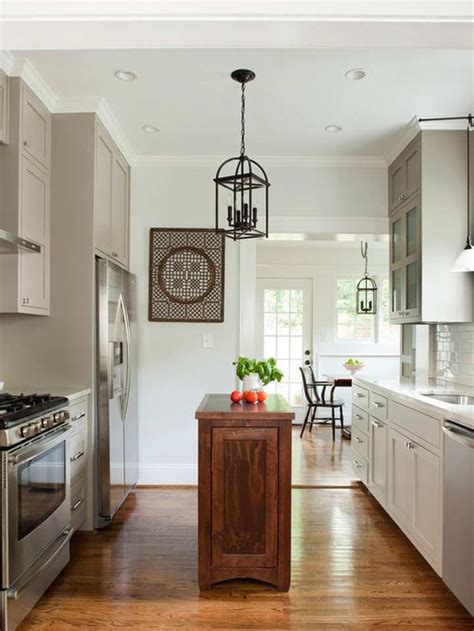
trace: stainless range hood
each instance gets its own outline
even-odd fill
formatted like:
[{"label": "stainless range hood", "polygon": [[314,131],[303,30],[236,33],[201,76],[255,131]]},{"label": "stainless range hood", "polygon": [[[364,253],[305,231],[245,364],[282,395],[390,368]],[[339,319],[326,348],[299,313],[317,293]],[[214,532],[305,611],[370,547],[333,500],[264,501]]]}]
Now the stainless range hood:
[{"label": "stainless range hood", "polygon": [[41,251],[41,246],[29,240],[17,236],[7,231],[0,229],[0,254],[13,254],[21,252],[40,253]]}]

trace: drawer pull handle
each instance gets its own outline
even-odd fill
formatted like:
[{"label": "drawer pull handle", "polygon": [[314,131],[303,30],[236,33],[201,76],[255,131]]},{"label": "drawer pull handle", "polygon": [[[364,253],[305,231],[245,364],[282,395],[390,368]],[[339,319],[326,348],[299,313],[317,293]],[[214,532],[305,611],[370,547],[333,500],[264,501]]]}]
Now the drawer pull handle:
[{"label": "drawer pull handle", "polygon": [[30,147],[31,145],[30,141],[28,140],[23,140],[25,141],[23,143],[25,147]]},{"label": "drawer pull handle", "polygon": [[415,445],[414,443],[410,442],[406,442],[406,448],[409,450],[414,450],[416,446]]},{"label": "drawer pull handle", "polygon": [[382,428],[383,426],[383,424],[377,422],[373,420],[372,419],[371,423],[373,427],[378,428]]},{"label": "drawer pull handle", "polygon": [[372,403],[374,404],[373,405],[378,408],[383,408],[385,407],[384,404],[381,403],[377,401],[376,401]]},{"label": "drawer pull handle", "polygon": [[355,460],[354,459],[353,464],[356,468],[362,468],[362,464],[359,461]]},{"label": "drawer pull handle", "polygon": [[365,419],[362,418],[364,417],[358,414],[355,415],[355,416],[357,420],[361,421]]},{"label": "drawer pull handle", "polygon": [[79,420],[85,417],[87,413],[83,412],[71,418],[72,423],[74,421],[75,421]]},{"label": "drawer pull handle", "polygon": [[356,395],[357,398],[365,398],[365,395],[359,392],[357,392]]},{"label": "drawer pull handle", "polygon": [[84,501],[84,498],[82,498],[76,502],[71,508],[72,513],[73,512],[77,510]]},{"label": "drawer pull handle", "polygon": [[359,443],[359,444],[364,442],[363,440],[356,436],[355,439],[356,437],[356,442]]},{"label": "drawer pull handle", "polygon": [[84,450],[78,451],[75,455],[70,458],[70,462],[74,462],[80,459],[84,454],[85,453]]}]

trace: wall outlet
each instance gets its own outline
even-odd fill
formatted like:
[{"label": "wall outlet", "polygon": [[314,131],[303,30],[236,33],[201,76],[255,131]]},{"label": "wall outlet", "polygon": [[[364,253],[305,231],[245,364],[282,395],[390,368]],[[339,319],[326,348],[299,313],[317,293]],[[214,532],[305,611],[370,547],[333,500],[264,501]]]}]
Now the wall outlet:
[{"label": "wall outlet", "polygon": [[213,338],[213,334],[211,333],[203,333],[202,336],[202,348],[206,349],[210,349],[214,347]]}]

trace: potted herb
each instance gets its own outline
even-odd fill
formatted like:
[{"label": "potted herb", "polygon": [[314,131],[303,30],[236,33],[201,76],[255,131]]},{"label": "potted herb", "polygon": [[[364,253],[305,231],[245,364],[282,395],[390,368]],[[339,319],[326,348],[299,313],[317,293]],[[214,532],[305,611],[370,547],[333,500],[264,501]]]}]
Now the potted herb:
[{"label": "potted herb", "polygon": [[265,360],[258,360],[245,357],[239,357],[237,362],[233,362],[236,366],[236,374],[243,382],[243,391],[259,391],[261,387],[267,385],[273,381],[280,382],[283,377],[283,373],[276,367],[276,359],[272,358]]}]

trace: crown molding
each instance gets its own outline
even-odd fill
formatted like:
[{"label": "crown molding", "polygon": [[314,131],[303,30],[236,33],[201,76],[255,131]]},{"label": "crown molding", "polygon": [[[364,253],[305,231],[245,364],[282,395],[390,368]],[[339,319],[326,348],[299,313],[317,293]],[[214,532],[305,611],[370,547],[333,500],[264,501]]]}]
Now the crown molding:
[{"label": "crown molding", "polygon": [[0,69],[4,71],[7,75],[11,75],[11,73],[14,63],[14,58],[12,54],[8,51],[0,50]]},{"label": "crown molding", "polygon": [[56,105],[57,98],[56,95],[50,87],[44,80],[30,61],[26,58],[23,60],[18,60],[13,58],[13,63],[9,75],[14,76],[21,77],[22,79],[43,103],[50,112],[54,112]]},{"label": "crown molding", "polygon": [[115,142],[130,165],[134,164],[136,154],[121,127],[115,115],[104,98],[102,99],[96,112],[97,115],[112,137]]},{"label": "crown molding", "polygon": [[[308,156],[288,156],[266,155],[258,155],[251,158],[268,167],[293,167],[364,168],[385,169],[386,165],[385,158],[376,156],[326,156],[322,155]],[[216,167],[229,156],[215,155],[154,155],[149,155],[136,155],[133,161],[133,167]]]}]

